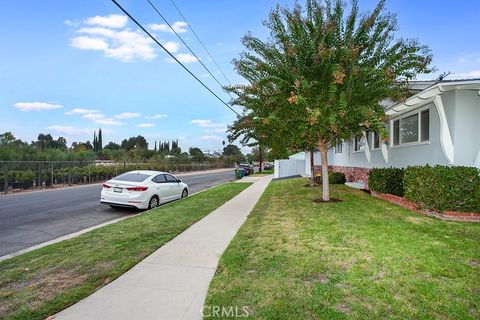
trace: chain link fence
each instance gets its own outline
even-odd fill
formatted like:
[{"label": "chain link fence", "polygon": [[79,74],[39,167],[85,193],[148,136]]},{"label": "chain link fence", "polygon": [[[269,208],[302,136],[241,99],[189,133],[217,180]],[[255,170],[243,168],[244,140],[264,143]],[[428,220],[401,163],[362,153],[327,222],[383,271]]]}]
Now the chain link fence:
[{"label": "chain link fence", "polygon": [[105,181],[125,172],[135,170],[152,170],[168,172],[172,173],[198,171],[232,167],[232,165],[222,162],[194,163],[188,163],[148,162],[144,163],[128,162],[92,161],[0,161],[0,193],[4,194],[22,190],[60,187],[78,184],[85,184]]}]

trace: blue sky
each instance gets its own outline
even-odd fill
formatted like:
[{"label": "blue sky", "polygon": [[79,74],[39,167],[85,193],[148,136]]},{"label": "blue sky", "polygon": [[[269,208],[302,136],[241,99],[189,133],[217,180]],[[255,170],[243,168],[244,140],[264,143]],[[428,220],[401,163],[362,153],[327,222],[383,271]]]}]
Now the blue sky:
[{"label": "blue sky", "polygon": [[[27,141],[34,140],[39,132],[66,137],[68,142],[92,140],[94,130],[101,127],[104,133],[104,142],[113,141],[119,142],[124,138],[140,134],[145,136],[152,146],[155,140],[178,139],[181,147],[199,146],[204,150],[220,150],[226,137],[223,129],[235,119],[234,114],[205,90],[178,65],[169,61],[168,56],[152,43],[108,0],[67,1],[63,0],[1,0],[0,5],[0,38],[2,42],[0,53],[0,132],[11,131],[18,137]],[[427,0],[417,1],[391,0],[386,2],[389,10],[398,14],[400,36],[417,38],[431,47],[434,55],[433,64],[441,71],[455,72],[450,78],[480,77],[480,42],[477,37],[480,26],[480,2],[468,0],[454,2]],[[178,5],[233,84],[243,81],[235,74],[231,62],[242,50],[240,39],[248,30],[264,39],[268,34],[261,22],[267,17],[269,9],[279,1],[270,0],[220,1],[176,0]],[[227,96],[171,32],[166,31],[161,20],[144,0],[120,0],[121,4],[144,24],[196,74],[226,101]],[[213,71],[220,81],[225,81],[182,20],[169,0],[154,0],[161,11],[195,51],[202,61]],[[360,0],[361,9],[370,9],[376,1]],[[292,5],[293,1],[284,0],[279,3]]]}]

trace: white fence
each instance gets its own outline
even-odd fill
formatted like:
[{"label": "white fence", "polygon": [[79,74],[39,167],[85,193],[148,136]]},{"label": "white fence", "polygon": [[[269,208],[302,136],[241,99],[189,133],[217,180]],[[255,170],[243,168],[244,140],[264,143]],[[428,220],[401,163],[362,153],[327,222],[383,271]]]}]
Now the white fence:
[{"label": "white fence", "polygon": [[298,175],[305,175],[305,160],[289,159],[285,160],[275,160],[274,178],[283,178]]}]

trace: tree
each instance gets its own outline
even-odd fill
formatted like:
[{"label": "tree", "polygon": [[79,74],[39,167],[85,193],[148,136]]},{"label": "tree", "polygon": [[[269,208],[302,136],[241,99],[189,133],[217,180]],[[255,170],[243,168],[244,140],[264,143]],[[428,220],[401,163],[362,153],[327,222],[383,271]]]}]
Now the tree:
[{"label": "tree", "polygon": [[101,151],[103,148],[103,144],[102,131],[100,127],[99,130],[97,142],[97,151]]},{"label": "tree", "polygon": [[238,146],[231,144],[227,144],[223,149],[223,157],[228,158],[229,158],[235,162],[242,162],[245,158],[245,157],[241,151]]},{"label": "tree", "polygon": [[51,149],[58,149],[62,151],[66,151],[68,149],[67,146],[67,141],[64,137],[60,137],[56,140],[53,140],[49,143],[47,147]]},{"label": "tree", "polygon": [[172,146],[170,151],[170,155],[179,156],[181,153],[181,149],[178,145],[178,140],[172,140]]},{"label": "tree", "polygon": [[192,158],[194,162],[195,161],[200,162],[205,160],[205,156],[203,152],[202,152],[200,148],[195,147],[191,147],[189,150],[189,154]]},{"label": "tree", "polygon": [[3,146],[13,145],[15,143],[16,139],[14,135],[10,132],[6,132],[2,134],[0,134],[0,145]]},{"label": "tree", "polygon": [[148,144],[146,140],[143,136],[139,135],[136,137],[131,137],[127,140],[128,139],[124,139],[121,144],[121,148],[130,151],[130,150],[139,149],[148,149]]},{"label": "tree", "polygon": [[115,150],[119,150],[121,148],[120,145],[114,142],[109,142],[104,148],[104,149]]},{"label": "tree", "polygon": [[36,145],[41,149],[39,150],[44,151],[50,145],[53,140],[52,136],[49,134],[39,134],[37,140]]},{"label": "tree", "polygon": [[[386,99],[405,99],[408,93],[407,83],[418,74],[434,71],[429,66],[432,58],[429,48],[411,39],[395,39],[397,27],[396,16],[385,11],[384,1],[380,1],[372,12],[360,14],[357,1],[351,1],[348,7],[342,0],[322,1],[310,0],[303,9],[298,3],[293,9],[278,7],[272,10],[265,24],[270,29],[270,36],[267,42],[248,34],[241,39],[246,49],[235,63],[237,72],[247,80],[248,85],[229,88],[239,96],[232,103],[243,106],[249,111],[261,117],[264,130],[269,131],[287,144],[290,149],[319,150],[322,158],[322,177],[323,201],[329,201],[328,168],[327,152],[341,139],[349,139],[354,135],[370,130],[377,131],[386,139],[386,132],[384,128],[385,114],[380,102]],[[257,103],[251,102],[260,99]]]}]

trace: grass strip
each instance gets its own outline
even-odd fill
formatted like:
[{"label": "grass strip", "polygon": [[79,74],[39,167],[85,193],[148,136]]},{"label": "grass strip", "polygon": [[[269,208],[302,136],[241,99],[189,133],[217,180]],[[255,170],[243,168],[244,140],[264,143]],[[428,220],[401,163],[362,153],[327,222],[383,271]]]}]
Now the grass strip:
[{"label": "grass strip", "polygon": [[183,200],[170,203],[135,217],[91,231],[75,238],[47,246],[4,261],[0,262],[0,319],[43,319],[86,297],[98,289],[120,276],[154,251],[239,193],[251,184],[227,183],[189,197]]},{"label": "grass strip", "polygon": [[420,215],[343,185],[331,185],[331,196],[344,201],[335,203],[316,203],[311,200],[321,197],[321,187],[313,188],[305,187],[307,180],[301,178],[272,182],[222,257],[216,274],[210,286],[205,310],[217,310],[217,314],[210,313],[211,318],[222,318],[221,310],[225,310],[223,315],[226,319],[231,309],[257,319],[480,319],[480,224],[444,221]]}]

